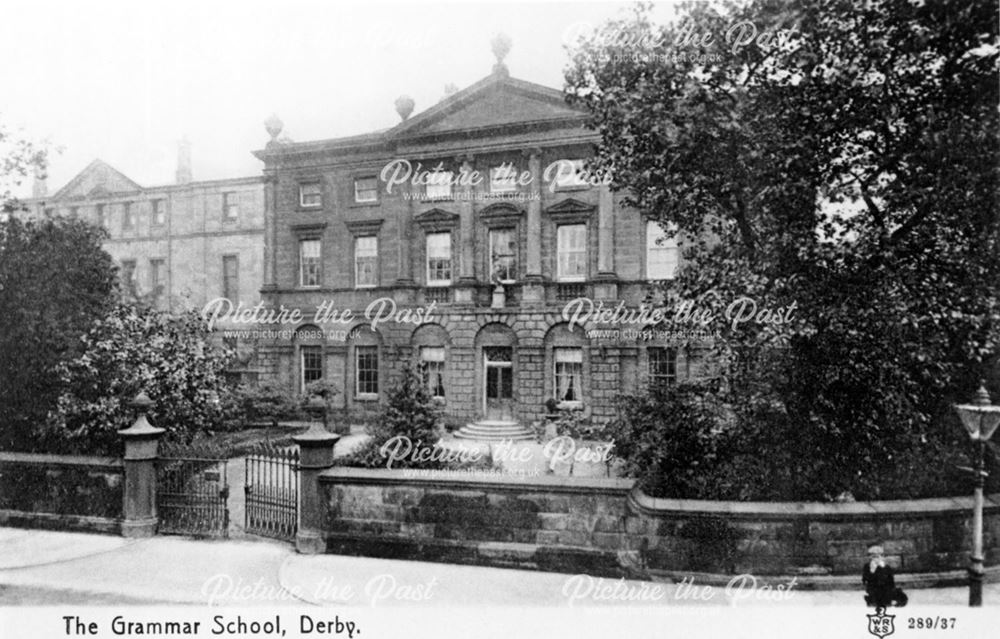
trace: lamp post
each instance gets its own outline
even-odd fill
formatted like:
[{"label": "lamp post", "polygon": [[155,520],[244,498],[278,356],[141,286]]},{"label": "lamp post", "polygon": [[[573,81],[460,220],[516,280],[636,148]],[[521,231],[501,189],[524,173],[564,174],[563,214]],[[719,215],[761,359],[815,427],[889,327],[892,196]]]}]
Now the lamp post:
[{"label": "lamp post", "polygon": [[991,405],[989,394],[981,384],[972,403],[956,405],[955,408],[965,429],[976,446],[976,458],[974,470],[973,539],[969,571],[969,605],[975,607],[982,606],[982,585],[984,573],[983,540],[983,525],[984,487],[986,474],[985,467],[985,445],[1000,424],[1000,406]]}]

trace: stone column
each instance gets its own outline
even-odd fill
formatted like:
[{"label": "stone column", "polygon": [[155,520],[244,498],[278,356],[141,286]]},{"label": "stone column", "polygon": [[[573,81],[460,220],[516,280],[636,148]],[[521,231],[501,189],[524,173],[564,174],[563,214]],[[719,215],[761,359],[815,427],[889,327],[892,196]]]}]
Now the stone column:
[{"label": "stone column", "polygon": [[541,204],[542,176],[540,164],[541,152],[537,147],[524,152],[528,157],[528,165],[531,176],[530,195],[527,205],[525,272],[524,283],[522,289],[522,301],[527,306],[540,306],[544,304],[544,286],[541,267]]},{"label": "stone column", "polygon": [[410,199],[398,209],[397,222],[398,259],[399,263],[397,286],[410,286],[414,284],[411,254],[411,245],[413,241],[412,226],[413,213],[415,199],[418,195],[417,188],[410,183],[408,187]]},{"label": "stone column", "polygon": [[[325,552],[326,545],[323,527],[326,508],[319,484],[319,477],[322,471],[332,467],[334,448],[341,436],[327,432],[318,421],[314,421],[308,431],[292,438],[300,450],[299,475],[299,519],[295,545],[298,552],[304,554],[320,554]],[[315,414],[318,409],[325,410],[325,402],[322,407],[311,408]]]},{"label": "stone column", "polygon": [[409,183],[407,187],[411,198],[407,201],[400,202],[396,214],[397,233],[396,237],[398,265],[395,285],[397,289],[394,294],[396,303],[402,305],[410,305],[415,302],[416,284],[413,277],[412,245],[415,240],[413,224],[414,212],[419,195],[418,188]]},{"label": "stone column", "polygon": [[[474,217],[474,209],[471,195],[475,187],[469,185],[461,188],[457,205],[460,218],[460,231],[459,240],[461,248],[460,252],[458,285],[455,290],[455,303],[473,304],[475,300],[475,288],[476,282],[474,260],[475,254]],[[470,175],[474,168],[471,156],[462,156],[457,159],[461,162],[460,175]]]},{"label": "stone column", "polygon": [[147,419],[146,414],[153,403],[145,393],[141,393],[131,402],[140,414],[131,428],[119,431],[125,442],[125,454],[124,519],[122,523],[122,536],[132,538],[152,537],[155,533],[157,524],[156,499],[156,461],[158,454],[158,441],[165,429],[153,427]]},{"label": "stone column", "polygon": [[277,289],[276,229],[277,205],[277,176],[271,173],[265,175],[264,204],[265,243],[264,260],[264,274],[263,289],[268,290]]},{"label": "stone column", "polygon": [[598,219],[598,251],[597,276],[595,280],[594,294],[596,299],[612,300],[617,299],[617,277],[614,270],[614,213],[613,194],[608,186],[602,185],[599,192]]}]

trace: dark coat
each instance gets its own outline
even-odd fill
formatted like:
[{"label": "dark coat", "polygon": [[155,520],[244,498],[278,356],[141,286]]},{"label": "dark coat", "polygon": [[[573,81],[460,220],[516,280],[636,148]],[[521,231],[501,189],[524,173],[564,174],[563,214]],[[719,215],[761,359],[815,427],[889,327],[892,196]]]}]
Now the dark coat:
[{"label": "dark coat", "polygon": [[895,586],[893,570],[888,566],[879,566],[872,572],[869,562],[865,562],[862,574],[862,580],[867,594],[865,600],[868,605],[885,608],[891,605],[904,606],[907,601],[907,597],[903,591]]}]

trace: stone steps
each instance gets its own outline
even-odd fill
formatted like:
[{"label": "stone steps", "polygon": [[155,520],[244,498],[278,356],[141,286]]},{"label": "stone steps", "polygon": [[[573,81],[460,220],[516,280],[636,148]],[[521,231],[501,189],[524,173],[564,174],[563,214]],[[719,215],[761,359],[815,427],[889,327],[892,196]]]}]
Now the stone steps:
[{"label": "stone steps", "polygon": [[482,420],[473,423],[467,424],[455,432],[455,438],[488,441],[527,440],[534,439],[534,432],[514,421],[488,420]]}]

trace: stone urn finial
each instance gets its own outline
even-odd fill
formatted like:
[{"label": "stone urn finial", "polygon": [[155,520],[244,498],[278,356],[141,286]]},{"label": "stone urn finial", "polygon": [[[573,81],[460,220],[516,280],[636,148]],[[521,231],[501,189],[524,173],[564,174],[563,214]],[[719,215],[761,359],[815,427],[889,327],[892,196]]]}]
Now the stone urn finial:
[{"label": "stone urn finial", "polygon": [[395,100],[394,105],[397,113],[400,117],[401,121],[405,121],[410,116],[414,109],[415,105],[413,98],[407,95],[401,95]]},{"label": "stone urn finial", "polygon": [[152,401],[144,391],[140,391],[129,403],[132,408],[136,409],[137,412],[141,414],[147,413],[153,405]]},{"label": "stone urn finial", "polygon": [[276,114],[272,113],[264,122],[265,129],[270,136],[272,142],[276,142],[278,137],[283,129],[283,123]]},{"label": "stone urn finial", "polygon": [[508,76],[508,71],[504,61],[511,49],[512,43],[511,37],[506,34],[501,32],[496,34],[491,41],[491,49],[497,61],[493,68],[494,73],[500,75]]}]

